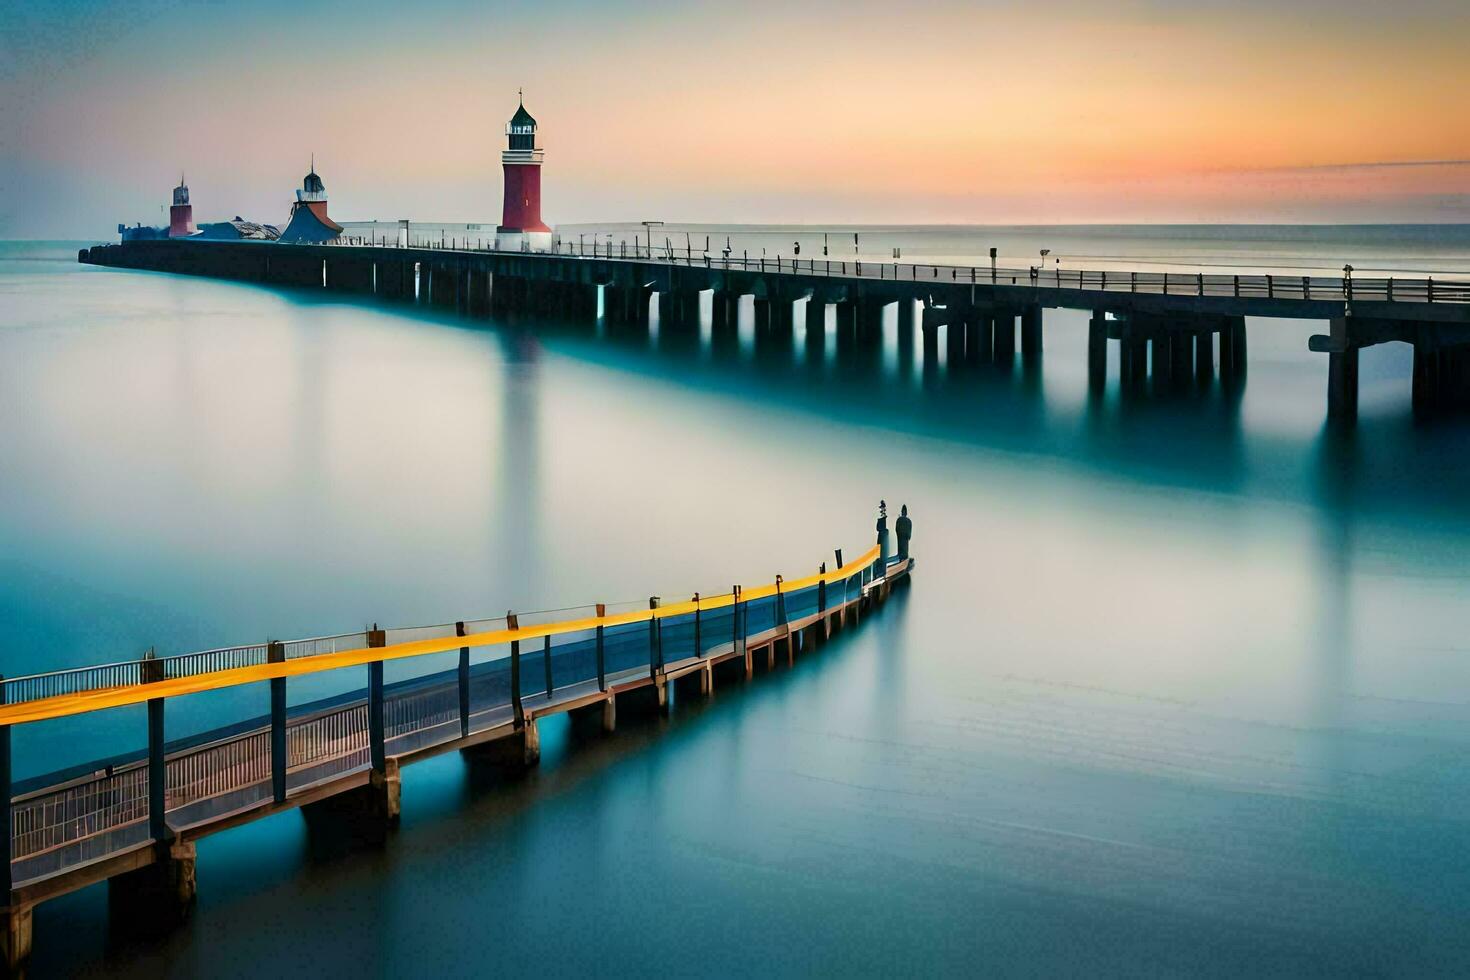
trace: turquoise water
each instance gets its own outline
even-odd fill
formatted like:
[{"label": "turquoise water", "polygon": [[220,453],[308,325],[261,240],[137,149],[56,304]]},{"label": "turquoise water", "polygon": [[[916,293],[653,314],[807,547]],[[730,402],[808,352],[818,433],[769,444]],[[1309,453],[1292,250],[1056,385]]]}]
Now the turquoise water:
[{"label": "turquoise water", "polygon": [[[1251,320],[1249,380],[1243,394],[1088,400],[1082,315],[1048,310],[1040,370],[960,372],[899,363],[892,310],[875,364],[756,346],[746,308],[737,350],[659,334],[634,339],[556,323],[474,324],[225,283],[77,266],[74,246],[3,246],[0,253],[0,671],[14,673],[238,642],[706,590],[803,571],[868,541],[877,498],[911,506],[920,566],[913,587],[869,623],[796,666],[604,738],[547,725],[543,766],[523,781],[501,783],[446,757],[405,770],[403,826],[382,851],[325,854],[292,813],[208,839],[200,847],[198,908],[189,926],[151,942],[109,932],[103,887],[39,907],[35,935],[37,974],[167,975],[563,973],[792,974],[1463,974],[1470,965],[1470,780],[1463,762],[1469,737],[1470,425],[1410,420],[1407,351],[1390,346],[1363,353],[1362,423],[1350,439],[1324,431],[1326,359],[1305,350],[1320,324]],[[142,713],[127,709],[80,723],[47,722],[15,733],[20,778],[143,744]],[[244,689],[169,706],[171,735],[264,709],[266,692]]]}]

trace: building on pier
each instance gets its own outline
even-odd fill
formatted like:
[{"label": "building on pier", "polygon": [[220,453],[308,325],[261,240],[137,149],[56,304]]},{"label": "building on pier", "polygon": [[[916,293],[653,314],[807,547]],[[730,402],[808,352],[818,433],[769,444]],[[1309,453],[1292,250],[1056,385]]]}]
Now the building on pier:
[{"label": "building on pier", "polygon": [[183,174],[181,173],[180,184],[173,189],[168,237],[173,238],[187,237],[196,233],[188,187]]},{"label": "building on pier", "polygon": [[117,230],[122,242],[135,242],[177,239],[219,240],[253,240],[270,241],[280,237],[280,232],[275,226],[248,221],[240,216],[224,221],[195,224],[193,216],[189,187],[181,173],[180,184],[173,189],[169,227],[145,226],[140,223],[130,226],[119,224]]},{"label": "building on pier", "polygon": [[310,172],[304,177],[302,188],[296,192],[296,200],[293,204],[289,221],[279,240],[286,243],[317,243],[335,240],[344,230],[328,216],[328,200],[323,181],[315,171],[313,158]]},{"label": "building on pier", "polygon": [[542,250],[552,246],[552,231],[541,219],[541,172],[544,150],[536,146],[537,122],[525,108],[522,100],[506,128],[508,147],[502,154],[504,177],[503,220],[497,230],[497,247],[503,249],[519,249]]}]

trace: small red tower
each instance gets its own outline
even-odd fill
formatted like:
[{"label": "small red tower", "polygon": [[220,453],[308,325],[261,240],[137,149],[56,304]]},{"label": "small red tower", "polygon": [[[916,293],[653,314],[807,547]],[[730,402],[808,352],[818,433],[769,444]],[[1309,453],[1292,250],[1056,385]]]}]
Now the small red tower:
[{"label": "small red tower", "polygon": [[190,236],[196,233],[189,196],[189,190],[185,182],[184,176],[182,173],[180,183],[173,191],[170,218],[169,237],[173,238]]},{"label": "small red tower", "polygon": [[523,100],[507,126],[508,147],[502,154],[504,177],[504,196],[502,224],[497,228],[499,248],[519,248],[524,244],[534,248],[548,248],[551,243],[551,229],[541,220],[541,173],[544,151],[536,146],[537,121],[525,110]]}]

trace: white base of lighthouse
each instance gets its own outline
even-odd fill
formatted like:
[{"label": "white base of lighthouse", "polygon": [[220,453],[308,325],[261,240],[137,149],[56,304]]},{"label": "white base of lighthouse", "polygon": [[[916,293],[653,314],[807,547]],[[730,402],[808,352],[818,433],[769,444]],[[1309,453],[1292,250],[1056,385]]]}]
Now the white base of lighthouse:
[{"label": "white base of lighthouse", "polygon": [[553,244],[554,236],[552,232],[501,231],[496,234],[496,249],[504,251],[551,251]]}]

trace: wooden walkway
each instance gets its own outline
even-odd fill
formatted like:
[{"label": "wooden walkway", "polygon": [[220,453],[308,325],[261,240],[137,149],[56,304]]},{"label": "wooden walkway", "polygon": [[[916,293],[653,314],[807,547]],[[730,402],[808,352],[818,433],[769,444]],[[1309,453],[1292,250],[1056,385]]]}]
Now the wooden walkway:
[{"label": "wooden walkway", "polygon": [[[600,604],[570,618],[509,614],[502,619],[258,644],[10,679],[0,683],[0,760],[8,792],[9,897],[4,934],[6,961],[16,967],[29,956],[31,909],[38,903],[106,879],[133,904],[185,910],[193,897],[195,843],[201,838],[289,809],[302,808],[311,822],[332,821],[351,836],[379,839],[397,819],[400,767],[451,751],[465,751],[516,768],[539,761],[538,719],[561,713],[593,713],[612,732],[619,708],[667,710],[670,683],[685,682],[708,695],[718,674],[748,678],[755,667],[786,662],[860,618],[911,572],[912,561],[886,559],[877,545],[855,561],[807,577],[666,605],[612,612]],[[10,779],[10,727],[139,703],[148,705],[148,751],[12,785]],[[263,681],[271,685],[272,713],[178,741],[165,740],[164,709],[169,698]],[[287,709],[286,686],[291,677],[355,668],[365,670],[367,686],[350,694]],[[457,667],[393,684],[383,683],[383,663],[451,651],[460,653]]]}]

